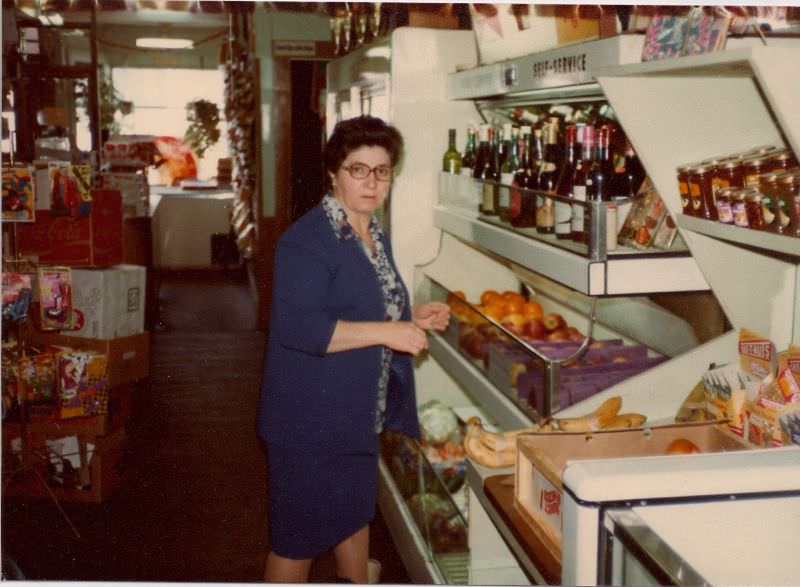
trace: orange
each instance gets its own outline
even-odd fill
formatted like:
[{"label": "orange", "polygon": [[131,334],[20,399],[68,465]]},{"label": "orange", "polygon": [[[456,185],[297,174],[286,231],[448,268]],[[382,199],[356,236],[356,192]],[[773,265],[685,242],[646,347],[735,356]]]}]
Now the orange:
[{"label": "orange", "polygon": [[508,290],[506,290],[500,295],[506,300],[518,300],[524,303],[525,299],[520,293]]},{"label": "orange", "polygon": [[480,297],[480,303],[485,306],[491,303],[502,299],[501,294],[494,290],[485,290]]},{"label": "orange", "polygon": [[518,314],[522,314],[524,309],[525,304],[525,300],[520,295],[519,298],[515,297],[505,297],[504,305],[507,314],[517,313]]},{"label": "orange", "polygon": [[506,314],[505,305],[501,302],[495,302],[486,305],[483,309],[483,313],[497,321],[501,321]]},{"label": "orange", "polygon": [[543,309],[541,305],[537,302],[533,300],[525,302],[523,307],[522,312],[525,317],[529,319],[539,319],[543,318]]}]

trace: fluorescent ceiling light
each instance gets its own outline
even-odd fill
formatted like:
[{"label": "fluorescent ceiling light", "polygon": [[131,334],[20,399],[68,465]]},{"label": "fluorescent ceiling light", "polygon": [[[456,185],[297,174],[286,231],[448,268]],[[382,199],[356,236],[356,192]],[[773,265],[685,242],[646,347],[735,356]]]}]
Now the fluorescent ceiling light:
[{"label": "fluorescent ceiling light", "polygon": [[64,23],[63,17],[57,13],[41,13],[38,18],[42,25],[49,26],[62,26]]},{"label": "fluorescent ceiling light", "polygon": [[189,49],[193,48],[193,41],[189,39],[171,38],[136,38],[136,47],[159,49]]}]

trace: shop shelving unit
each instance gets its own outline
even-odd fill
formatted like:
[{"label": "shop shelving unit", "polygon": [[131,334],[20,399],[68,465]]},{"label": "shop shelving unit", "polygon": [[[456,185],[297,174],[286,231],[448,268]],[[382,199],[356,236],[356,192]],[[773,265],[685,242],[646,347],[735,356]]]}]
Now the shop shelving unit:
[{"label": "shop shelving unit", "polygon": [[[590,411],[611,395],[622,395],[626,411],[644,412],[652,424],[672,421],[680,404],[710,363],[734,361],[738,326],[747,326],[771,337],[780,349],[800,339],[799,239],[752,233],[681,216],[674,169],[679,164],[771,143],[788,145],[799,153],[800,124],[792,104],[800,90],[800,79],[790,75],[799,56],[797,49],[748,48],[648,64],[631,64],[590,71],[587,79],[569,80],[559,87],[509,88],[514,79],[507,74],[511,63],[475,68],[474,40],[460,37],[458,55],[443,48],[446,32],[400,29],[387,41],[359,50],[331,64],[343,87],[329,86],[329,97],[345,100],[352,116],[371,106],[373,114],[385,115],[407,136],[408,157],[394,186],[386,215],[400,271],[414,296],[424,298],[428,279],[476,300],[484,287],[518,290],[521,279],[541,293],[560,286],[570,292],[560,308],[571,323],[585,312],[586,296],[603,296],[599,303],[636,317],[640,323],[624,334],[658,337],[690,336],[681,327],[665,336],[664,319],[639,299],[641,294],[712,289],[734,328],[724,335],[686,350],[643,375],[633,377],[561,412],[565,417]],[[480,122],[476,102],[515,103],[521,90],[533,90],[541,102],[602,97],[610,103],[679,228],[690,254],[648,256],[612,253],[599,263],[582,254],[479,220],[477,213],[439,200],[439,159],[446,146],[447,128]],[[521,584],[554,582],[539,561],[525,550],[484,491],[485,477],[511,470],[486,469],[469,463],[466,480],[470,487],[469,556],[465,563],[469,584]],[[485,412],[487,421],[506,429],[526,427],[533,421],[441,336],[432,335],[428,359],[419,361],[416,372],[419,403],[435,398],[455,407],[475,405]],[[380,504],[413,582],[448,582],[448,576],[415,526],[384,461],[381,465]],[[452,77],[467,79],[468,91],[457,90]],[[548,52],[527,59],[536,63],[548,59]],[[446,75],[460,66],[474,69]],[[336,118],[329,101],[328,122]]]}]

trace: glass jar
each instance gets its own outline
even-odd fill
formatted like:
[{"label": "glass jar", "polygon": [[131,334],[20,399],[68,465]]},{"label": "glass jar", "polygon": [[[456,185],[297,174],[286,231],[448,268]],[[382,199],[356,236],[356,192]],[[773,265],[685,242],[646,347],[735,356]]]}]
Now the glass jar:
[{"label": "glass jar", "polygon": [[757,157],[748,158],[743,161],[743,167],[744,185],[747,187],[758,187],[760,175],[768,171],[769,171],[769,156],[755,156]]},{"label": "glass jar", "polygon": [[758,230],[764,230],[766,225],[764,214],[764,209],[762,203],[762,197],[760,193],[757,189],[750,189],[745,197],[745,205],[747,216],[748,224],[751,229]]},{"label": "glass jar", "polygon": [[692,168],[689,173],[689,183],[691,203],[694,216],[711,220],[717,220],[717,215],[716,206],[713,199],[712,176],[712,169],[710,165],[702,164]]},{"label": "glass jar", "polygon": [[[778,220],[778,216],[775,212],[778,198],[777,197],[777,182],[778,174],[773,172],[769,172],[761,175],[759,179],[759,185],[758,189],[761,194],[762,215],[763,217],[766,231],[779,233],[783,230]],[[777,227],[772,226],[777,224]]]},{"label": "glass jar", "polygon": [[683,214],[690,215],[694,215],[691,202],[689,183],[689,175],[693,165],[690,164],[680,166],[676,169],[677,175],[680,199]]},{"label": "glass jar", "polygon": [[718,192],[716,201],[717,205],[718,221],[724,224],[734,224],[734,220],[732,204],[732,195],[739,189],[732,187],[724,187]]},{"label": "glass jar", "polygon": [[768,231],[777,234],[785,234],[787,229],[792,222],[792,216],[794,212],[794,173],[780,173],[776,175],[775,184],[773,192],[773,200],[772,211],[774,218],[767,228]]},{"label": "glass jar", "polygon": [[794,237],[800,237],[800,173],[796,173],[792,174],[792,186],[784,186],[786,191],[784,192],[787,199],[787,204],[790,221],[784,231],[784,235]]},{"label": "glass jar", "polygon": [[742,163],[739,158],[727,158],[718,165],[714,177],[717,188],[717,194],[720,189],[729,187],[734,188],[744,188],[744,180]]},{"label": "glass jar", "polygon": [[733,223],[737,226],[745,228],[749,227],[746,205],[746,197],[750,190],[748,189],[743,189],[741,190],[735,190],[731,195],[731,209],[733,217]]},{"label": "glass jar", "polygon": [[777,172],[784,171],[788,171],[798,166],[798,163],[791,150],[785,149],[770,155],[770,166],[773,171]]},{"label": "glass jar", "polygon": [[747,158],[754,156],[761,156],[770,154],[775,151],[779,150],[779,147],[772,145],[762,145],[760,146],[754,147],[748,150],[742,154],[742,157]]}]

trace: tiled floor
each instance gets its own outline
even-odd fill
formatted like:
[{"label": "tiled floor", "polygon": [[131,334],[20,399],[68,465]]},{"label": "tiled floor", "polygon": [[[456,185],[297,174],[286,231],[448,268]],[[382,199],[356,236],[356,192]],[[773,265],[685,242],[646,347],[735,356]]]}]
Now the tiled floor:
[{"label": "tiled floor", "polygon": [[[152,338],[150,381],[139,387],[134,414],[128,426],[129,441],[119,468],[121,488],[103,505],[63,504],[82,537],[77,540],[52,503],[3,500],[2,543],[4,556],[13,557],[28,580],[247,582],[261,581],[267,549],[265,456],[254,429],[265,337],[254,329],[254,307],[245,275],[236,273],[173,273],[158,275],[159,298]],[[372,555],[383,562],[383,583],[406,583],[410,581],[380,517],[372,525]],[[321,556],[312,567],[312,582],[330,582],[336,574],[331,554]]]}]

